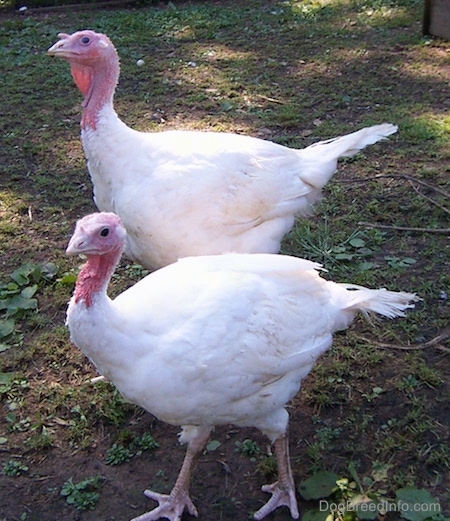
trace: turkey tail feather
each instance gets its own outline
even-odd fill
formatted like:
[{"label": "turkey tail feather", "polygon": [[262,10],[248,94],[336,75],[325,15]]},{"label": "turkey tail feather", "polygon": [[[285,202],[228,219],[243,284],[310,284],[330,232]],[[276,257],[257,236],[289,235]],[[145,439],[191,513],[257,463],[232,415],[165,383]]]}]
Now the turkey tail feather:
[{"label": "turkey tail feather", "polygon": [[396,125],[386,123],[368,127],[347,135],[316,143],[307,148],[312,150],[317,146],[322,146],[324,154],[334,158],[348,156],[352,156],[367,146],[386,138],[390,135],[395,133],[399,129]]},{"label": "turkey tail feather", "polygon": [[405,316],[404,310],[414,307],[414,302],[421,300],[416,294],[404,292],[396,292],[383,289],[369,289],[358,286],[346,284],[340,284],[353,293],[353,297],[345,308],[363,312],[366,314],[372,312],[390,318],[401,317]]}]

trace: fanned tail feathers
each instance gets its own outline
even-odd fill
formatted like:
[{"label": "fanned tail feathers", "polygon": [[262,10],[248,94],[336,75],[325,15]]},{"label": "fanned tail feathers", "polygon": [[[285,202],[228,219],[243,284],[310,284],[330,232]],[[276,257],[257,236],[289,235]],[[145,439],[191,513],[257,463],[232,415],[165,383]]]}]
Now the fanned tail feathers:
[{"label": "fanned tail feathers", "polygon": [[401,317],[405,316],[404,311],[409,308],[413,308],[415,302],[421,300],[416,294],[404,292],[396,292],[383,289],[369,289],[359,286],[348,284],[339,284],[349,290],[350,295],[348,295],[349,301],[345,309],[352,309],[355,311],[360,311],[365,314],[374,313],[390,318]]},{"label": "fanned tail feathers", "polygon": [[317,146],[323,147],[322,152],[331,158],[335,158],[353,155],[367,146],[386,138],[390,135],[395,133],[399,129],[396,125],[385,123],[361,129],[353,133],[347,135],[316,143],[310,146],[305,150],[313,149]]},{"label": "fanned tail feathers", "polygon": [[393,124],[385,123],[361,129],[361,130],[340,137],[318,142],[299,151],[305,165],[301,175],[302,180],[312,186],[320,189],[328,182],[336,170],[338,158],[354,155],[367,146],[377,142],[396,132],[399,128]]}]

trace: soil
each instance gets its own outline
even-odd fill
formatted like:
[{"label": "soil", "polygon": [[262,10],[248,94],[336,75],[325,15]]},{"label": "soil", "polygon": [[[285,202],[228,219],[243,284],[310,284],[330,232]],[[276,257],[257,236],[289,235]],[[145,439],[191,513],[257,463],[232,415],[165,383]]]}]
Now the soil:
[{"label": "soil", "polygon": [[[27,451],[20,447],[8,454],[8,458],[16,455],[36,471],[19,477],[1,477],[2,489],[0,498],[1,520],[16,521],[26,512],[26,520],[41,521],[121,521],[131,519],[153,508],[156,504],[144,496],[143,491],[148,488],[168,494],[175,481],[184,456],[184,449],[177,441],[178,429],[164,424],[145,412],[137,410],[125,420],[123,427],[137,436],[150,432],[160,444],[158,448],[135,457],[128,463],[113,466],[105,464],[105,454],[117,437],[117,429],[98,425],[95,439],[87,450],[71,449],[64,445],[40,452]],[[250,514],[262,506],[268,496],[259,490],[262,484],[272,482],[274,476],[264,476],[257,464],[260,457],[252,458],[236,452],[237,443],[249,438],[257,443],[263,454],[270,454],[270,448],[264,436],[255,429],[238,429],[231,426],[217,428],[211,437],[221,443],[219,448],[203,455],[200,459],[191,485],[191,496],[198,510],[200,520],[250,520]],[[289,408],[290,418],[291,460],[297,485],[310,475],[308,461],[308,445],[314,441],[315,426],[311,420],[317,412],[300,393]],[[343,440],[338,440],[324,464],[328,470],[345,469],[347,452],[357,456],[361,465],[358,470],[362,475],[370,473],[371,463],[370,447],[374,434],[370,428],[357,439],[351,439],[351,429],[343,427]],[[102,475],[101,497],[94,509],[81,512],[68,505],[60,495],[62,483],[71,476],[75,484],[89,476]],[[393,419],[393,411],[400,417],[405,411],[404,397],[399,393],[392,393],[371,404],[361,406],[361,415],[373,414],[376,418],[374,425],[380,425]],[[448,486],[447,478],[436,487],[432,469],[428,468],[419,478],[423,487],[433,487],[433,495],[440,498],[441,504],[445,509],[445,491]],[[322,426],[343,426],[342,407],[334,406],[321,412]],[[392,454],[391,457],[405,470],[412,466],[425,468],[421,462],[409,456]],[[282,508],[268,516],[267,520],[286,521],[291,519],[287,509]],[[441,402],[434,412],[444,422],[448,421],[449,405]],[[299,497],[300,514],[312,506]],[[304,385],[304,391],[313,386],[314,375],[310,375]],[[430,361],[442,366],[442,356],[431,355]],[[429,432],[430,447],[436,442],[436,434]],[[398,519],[398,514],[392,513],[387,519]],[[385,369],[381,376],[388,379],[389,371]],[[183,519],[195,519],[185,513]]]}]

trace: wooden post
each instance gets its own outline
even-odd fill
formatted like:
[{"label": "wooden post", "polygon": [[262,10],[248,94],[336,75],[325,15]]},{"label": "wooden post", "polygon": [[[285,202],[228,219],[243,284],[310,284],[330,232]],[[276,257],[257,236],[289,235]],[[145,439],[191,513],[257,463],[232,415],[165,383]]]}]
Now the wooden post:
[{"label": "wooden post", "polygon": [[424,35],[430,35],[442,38],[450,41],[450,0],[424,0],[423,25],[422,29]]}]

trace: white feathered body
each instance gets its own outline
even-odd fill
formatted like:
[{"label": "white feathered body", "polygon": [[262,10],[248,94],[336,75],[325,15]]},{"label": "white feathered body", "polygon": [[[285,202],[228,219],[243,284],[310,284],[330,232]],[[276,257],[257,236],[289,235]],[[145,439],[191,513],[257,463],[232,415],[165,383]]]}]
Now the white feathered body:
[{"label": "white feathered body", "polygon": [[252,253],[278,253],[284,235],[292,228],[296,217],[309,215],[315,202],[320,199],[321,190],[334,174],[339,157],[352,155],[396,132],[398,127],[387,123],[364,128],[350,134],[318,143],[301,150],[293,149],[260,139],[231,133],[187,131],[141,132],[133,130],[120,120],[114,109],[114,95],[120,72],[119,56],[112,42],[106,35],[88,29],[71,34],[59,33],[59,40],[48,50],[48,54],[68,60],[74,80],[84,97],[81,125],[81,137],[93,185],[95,202],[99,210],[119,214],[128,234],[126,255],[150,269],[165,266],[183,257],[220,254],[227,252]]},{"label": "white feathered body", "polygon": [[312,206],[321,196],[321,190],[336,170],[338,157],[350,155],[396,131],[396,126],[387,124],[370,127],[337,139],[319,143],[302,150],[291,149],[277,144],[248,136],[226,133],[186,131],[171,131],[151,133],[138,132],[126,126],[118,117],[111,105],[105,105],[100,112],[95,130],[89,127],[82,130],[82,141],[94,189],[95,204],[102,211],[112,211],[121,216],[128,233],[127,255],[147,267],[162,267],[186,256],[219,254],[225,252],[264,253],[278,253],[283,236],[292,228],[296,216],[310,215]]},{"label": "white feathered body", "polygon": [[[288,417],[283,405],[299,391],[302,379],[308,374],[317,358],[331,346],[333,332],[348,327],[358,310],[370,310],[373,302],[380,302],[378,311],[389,315],[389,307],[397,309],[393,315],[400,315],[413,295],[379,290],[357,289],[351,292],[346,286],[324,280],[317,273],[318,265],[306,260],[274,255],[230,255],[188,258],[151,274],[113,300],[102,293],[96,294],[89,309],[83,301],[70,300],[67,318],[72,341],[90,358],[100,373],[112,381],[125,398],[141,406],[165,422],[182,426],[233,424],[241,426],[255,426],[274,440],[286,428]],[[383,305],[383,292],[389,305]]]}]

